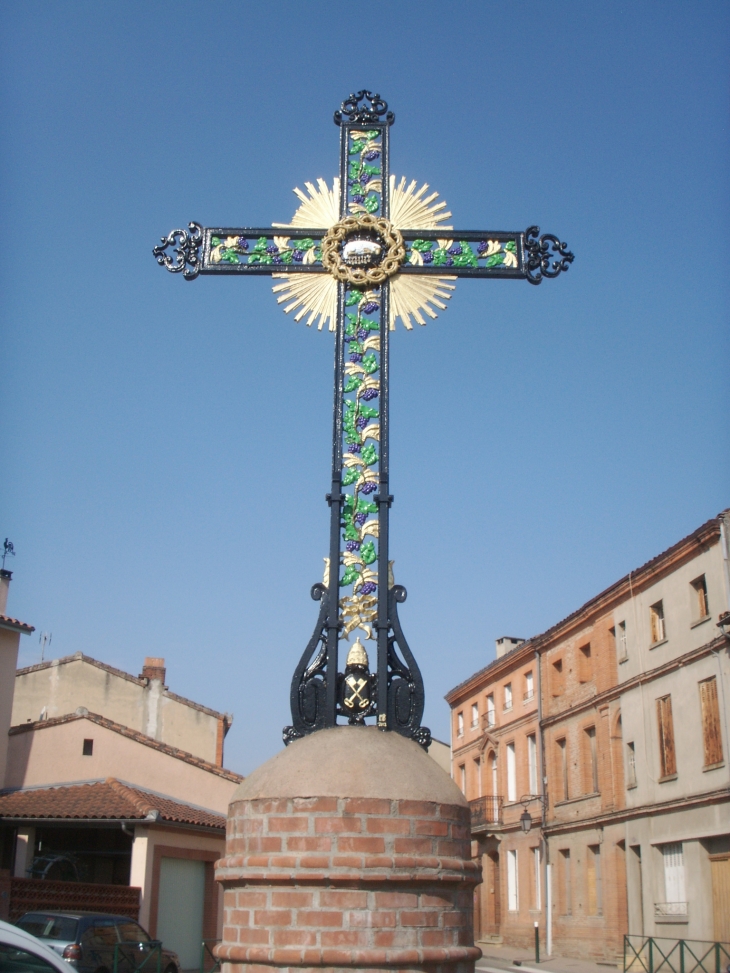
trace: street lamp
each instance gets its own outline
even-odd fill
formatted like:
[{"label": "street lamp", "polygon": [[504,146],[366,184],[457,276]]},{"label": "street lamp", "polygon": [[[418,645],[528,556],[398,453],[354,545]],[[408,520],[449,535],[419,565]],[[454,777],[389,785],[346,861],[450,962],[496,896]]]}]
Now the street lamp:
[{"label": "street lamp", "polygon": [[525,806],[525,808],[520,817],[520,823],[523,833],[527,834],[530,832],[532,825],[532,818],[529,812]]},{"label": "street lamp", "polygon": [[730,611],[726,611],[720,615],[717,624],[725,638],[730,638]]},{"label": "street lamp", "polygon": [[520,817],[520,825],[522,830],[525,834],[529,833],[532,827],[532,818],[527,808],[528,804],[534,801],[539,801],[543,815],[548,803],[545,798],[540,795],[525,795],[519,800],[523,807],[523,811]]}]

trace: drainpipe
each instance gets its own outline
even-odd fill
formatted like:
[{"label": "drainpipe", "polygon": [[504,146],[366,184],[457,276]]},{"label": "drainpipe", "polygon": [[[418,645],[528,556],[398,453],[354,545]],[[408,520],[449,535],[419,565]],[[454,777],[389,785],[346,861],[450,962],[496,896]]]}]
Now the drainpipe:
[{"label": "drainpipe", "polygon": [[547,811],[547,781],[542,721],[543,713],[542,709],[541,666],[539,651],[535,649],[535,655],[537,678],[538,724],[539,752],[539,790],[541,798],[542,821],[541,836],[543,851],[543,881],[546,924],[546,952],[549,957],[552,952],[552,913],[549,854],[548,841],[544,833]]}]

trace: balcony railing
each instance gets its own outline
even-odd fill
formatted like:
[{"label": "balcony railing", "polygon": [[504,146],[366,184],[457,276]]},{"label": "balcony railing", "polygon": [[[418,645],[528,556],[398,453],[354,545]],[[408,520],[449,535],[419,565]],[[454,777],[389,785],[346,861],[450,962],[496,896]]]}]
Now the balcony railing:
[{"label": "balcony railing", "polygon": [[688,917],[688,902],[669,902],[667,903],[655,903],[655,918],[672,917]]},{"label": "balcony railing", "polygon": [[503,800],[501,796],[486,796],[469,801],[471,816],[471,825],[472,831],[484,828],[490,825],[502,825],[502,808]]},{"label": "balcony railing", "polygon": [[535,695],[534,690],[529,690],[524,693],[523,698],[523,702],[526,703],[532,700]]}]

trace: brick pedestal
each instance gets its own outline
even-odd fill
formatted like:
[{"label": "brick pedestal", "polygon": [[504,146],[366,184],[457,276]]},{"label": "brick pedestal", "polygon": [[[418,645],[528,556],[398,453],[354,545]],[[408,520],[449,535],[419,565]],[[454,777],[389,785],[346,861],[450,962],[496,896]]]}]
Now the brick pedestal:
[{"label": "brick pedestal", "polygon": [[237,791],[229,808],[226,855],[218,864],[216,877],[225,887],[223,940],[215,952],[224,962],[224,973],[261,973],[275,970],[400,970],[471,973],[480,952],[473,944],[472,912],[473,888],[481,879],[478,867],[470,858],[469,808],[455,784],[414,742],[367,727],[341,727],[316,733],[295,743],[249,777]]}]

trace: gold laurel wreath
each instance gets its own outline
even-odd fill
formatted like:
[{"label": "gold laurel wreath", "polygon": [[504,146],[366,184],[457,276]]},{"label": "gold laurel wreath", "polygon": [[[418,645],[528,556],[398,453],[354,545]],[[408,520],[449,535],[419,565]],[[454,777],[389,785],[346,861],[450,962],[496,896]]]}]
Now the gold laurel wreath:
[{"label": "gold laurel wreath", "polygon": [[[405,259],[405,247],[402,235],[389,220],[368,215],[350,216],[344,218],[330,228],[322,241],[322,264],[336,279],[358,288],[378,286],[397,273]],[[350,267],[341,259],[341,244],[354,233],[359,231],[368,231],[377,233],[386,248],[386,253],[379,265],[369,268]]]}]

